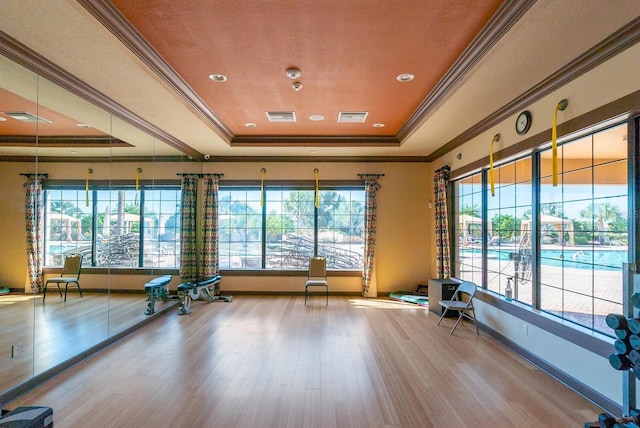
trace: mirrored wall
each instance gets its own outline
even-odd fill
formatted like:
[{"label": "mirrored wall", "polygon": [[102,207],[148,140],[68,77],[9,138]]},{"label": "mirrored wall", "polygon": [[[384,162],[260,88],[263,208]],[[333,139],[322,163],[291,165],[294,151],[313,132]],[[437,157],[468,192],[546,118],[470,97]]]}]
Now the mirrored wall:
[{"label": "mirrored wall", "polygon": [[[11,396],[12,392],[36,378],[41,378],[150,319],[177,302],[156,302],[154,315],[148,315],[144,284],[156,276],[174,274],[170,287],[175,290],[179,257],[179,221],[179,172],[199,172],[200,163],[183,161],[182,153],[115,116],[7,58],[0,56],[0,192],[3,203],[0,218],[0,329],[0,395]],[[66,257],[75,253],[83,254],[79,287],[69,287],[65,300],[65,286],[59,292],[56,284],[48,284],[45,299],[43,289],[47,279],[59,276]],[[39,239],[29,239],[28,183],[36,178],[41,179],[40,204],[35,220],[40,226]],[[38,285],[30,279],[28,265],[37,252],[41,254],[42,280]]]}]

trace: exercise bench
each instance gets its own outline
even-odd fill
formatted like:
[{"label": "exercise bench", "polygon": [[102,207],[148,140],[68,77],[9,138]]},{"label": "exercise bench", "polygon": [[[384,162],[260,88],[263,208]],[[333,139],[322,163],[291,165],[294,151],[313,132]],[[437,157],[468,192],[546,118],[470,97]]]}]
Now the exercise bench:
[{"label": "exercise bench", "polygon": [[147,308],[145,311],[145,315],[152,315],[155,311],[155,304],[156,298],[160,299],[164,302],[168,302],[168,285],[172,279],[172,275],[164,275],[153,279],[144,285],[144,288],[147,295]]},{"label": "exercise bench", "polygon": [[198,300],[201,296],[208,302],[219,301],[232,302],[232,296],[224,296],[220,294],[219,286],[221,279],[221,275],[215,275],[215,276],[198,281],[182,283],[177,287],[179,302],[179,315],[184,315],[192,313],[190,310],[191,300]]},{"label": "exercise bench", "polygon": [[0,419],[0,428],[53,428],[53,409],[49,407],[35,406],[21,406],[11,411],[1,410]]}]

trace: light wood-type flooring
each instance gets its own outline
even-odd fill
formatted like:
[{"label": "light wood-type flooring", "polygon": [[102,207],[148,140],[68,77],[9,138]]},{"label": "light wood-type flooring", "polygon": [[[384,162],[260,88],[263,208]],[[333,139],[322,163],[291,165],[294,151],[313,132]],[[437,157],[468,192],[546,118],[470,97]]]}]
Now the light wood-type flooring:
[{"label": "light wood-type flooring", "polygon": [[4,405],[6,409],[24,405],[41,405],[53,407],[55,427],[354,427],[581,427],[587,421],[595,421],[600,409],[481,332],[479,337],[470,323],[458,328],[450,337],[451,318],[436,327],[437,317],[422,307],[386,300],[331,296],[327,307],[323,297],[313,297],[305,308],[303,296],[238,296],[231,302],[193,302],[191,315],[179,316],[175,310],[13,402]]}]

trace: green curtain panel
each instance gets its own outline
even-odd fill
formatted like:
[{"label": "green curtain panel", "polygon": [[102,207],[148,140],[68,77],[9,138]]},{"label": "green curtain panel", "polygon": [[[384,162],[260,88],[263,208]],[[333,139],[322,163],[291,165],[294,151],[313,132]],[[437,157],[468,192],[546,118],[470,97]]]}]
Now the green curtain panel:
[{"label": "green curtain panel", "polygon": [[196,233],[197,200],[198,178],[196,175],[185,175],[182,177],[181,190],[181,224],[180,228],[181,234],[181,249],[180,272],[180,278],[181,282],[191,282],[198,279],[198,267],[197,256]]},{"label": "green curtain panel", "polygon": [[218,235],[218,200],[219,180],[219,176],[208,176],[204,178],[204,191],[203,214],[202,232],[201,265],[200,273],[203,278],[207,278],[218,274],[219,270]]}]

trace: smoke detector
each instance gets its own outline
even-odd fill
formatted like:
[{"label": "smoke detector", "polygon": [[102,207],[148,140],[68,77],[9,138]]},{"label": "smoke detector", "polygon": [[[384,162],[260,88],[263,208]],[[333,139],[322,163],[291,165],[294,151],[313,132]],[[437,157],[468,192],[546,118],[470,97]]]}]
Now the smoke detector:
[{"label": "smoke detector", "polygon": [[301,75],[301,71],[297,68],[289,68],[285,71],[285,75],[288,77],[293,80],[298,79]]}]

